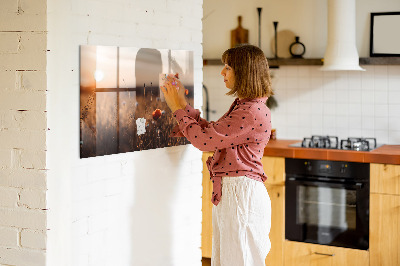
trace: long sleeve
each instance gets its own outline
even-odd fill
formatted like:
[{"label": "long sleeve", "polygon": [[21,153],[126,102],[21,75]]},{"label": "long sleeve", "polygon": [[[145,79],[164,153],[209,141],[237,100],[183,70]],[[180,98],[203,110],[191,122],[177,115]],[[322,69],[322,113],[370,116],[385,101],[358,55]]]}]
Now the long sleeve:
[{"label": "long sleeve", "polygon": [[[186,115],[192,118],[196,121],[198,122],[198,123],[201,127],[205,127],[208,126],[209,122],[206,120],[200,117],[200,111],[187,104],[183,111],[186,112]],[[171,137],[184,137],[184,136],[180,130],[179,125],[176,125],[173,129],[171,135]]]},{"label": "long sleeve", "polygon": [[222,118],[218,122],[204,123],[201,119],[199,123],[195,118],[188,115],[187,112],[182,109],[175,111],[174,115],[178,122],[180,131],[191,143],[195,147],[203,151],[208,151],[218,149],[222,149],[236,146],[247,142],[254,141],[249,135],[249,132],[255,129],[255,118],[248,108],[238,108]]}]

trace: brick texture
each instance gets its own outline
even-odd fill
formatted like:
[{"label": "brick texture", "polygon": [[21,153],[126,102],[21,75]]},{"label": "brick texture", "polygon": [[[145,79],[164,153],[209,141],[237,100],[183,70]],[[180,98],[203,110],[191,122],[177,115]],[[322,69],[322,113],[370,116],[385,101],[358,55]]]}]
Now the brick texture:
[{"label": "brick texture", "polygon": [[0,6],[0,134],[0,265],[45,265],[47,217],[46,206],[46,136],[47,124],[46,101],[46,91],[47,83],[46,79],[47,35],[46,29],[47,19],[47,1],[43,0],[36,1],[18,0],[2,0]]}]

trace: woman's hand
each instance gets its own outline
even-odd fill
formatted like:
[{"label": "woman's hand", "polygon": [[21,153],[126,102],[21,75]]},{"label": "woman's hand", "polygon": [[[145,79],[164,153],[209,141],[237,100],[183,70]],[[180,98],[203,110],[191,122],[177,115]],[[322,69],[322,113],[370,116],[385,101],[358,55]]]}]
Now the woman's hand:
[{"label": "woman's hand", "polygon": [[170,75],[168,75],[163,86],[161,86],[161,89],[164,94],[164,98],[165,98],[167,104],[171,110],[173,112],[174,112],[179,109],[183,109],[186,107],[187,103],[185,97],[185,88],[176,76]]}]

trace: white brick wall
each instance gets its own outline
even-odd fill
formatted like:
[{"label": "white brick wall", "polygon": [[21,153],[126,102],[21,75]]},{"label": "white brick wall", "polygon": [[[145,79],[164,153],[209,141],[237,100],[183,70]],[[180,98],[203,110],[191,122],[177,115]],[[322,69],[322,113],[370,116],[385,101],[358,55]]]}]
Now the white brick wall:
[{"label": "white brick wall", "polygon": [[26,1],[5,0],[0,3],[0,136],[0,265],[45,265],[47,213],[46,208],[46,125],[46,44],[47,40],[46,27],[46,1],[37,1],[33,3]]},{"label": "white brick wall", "polygon": [[47,78],[48,97],[47,101],[48,119],[47,146],[48,190],[47,197],[48,219],[47,264],[60,266],[81,265],[116,265],[120,266],[141,265],[201,265],[201,165],[201,153],[189,145],[85,159],[79,159],[79,45],[101,45],[194,50],[195,106],[201,106],[202,60],[202,0],[150,0],[146,1],[116,0],[91,1],[87,0],[69,0],[65,1],[48,1],[48,55]]}]

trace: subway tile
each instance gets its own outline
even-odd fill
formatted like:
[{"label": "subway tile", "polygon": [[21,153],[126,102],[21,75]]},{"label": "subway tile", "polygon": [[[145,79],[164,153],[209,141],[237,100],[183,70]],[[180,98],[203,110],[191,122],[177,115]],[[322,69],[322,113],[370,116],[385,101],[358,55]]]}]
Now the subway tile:
[{"label": "subway tile", "polygon": [[309,135],[324,135],[325,132],[324,131],[322,127],[322,126],[320,127],[312,127],[311,130],[311,134]]},{"label": "subway tile", "polygon": [[355,71],[361,73],[361,75],[362,77],[367,76],[373,76],[375,69],[375,65],[363,65],[363,69],[364,67],[365,71]]},{"label": "subway tile", "polygon": [[388,103],[388,92],[386,91],[375,91],[374,96],[374,100],[375,104],[383,104]]},{"label": "subway tile", "polygon": [[388,107],[388,113],[389,117],[400,117],[400,104],[389,104]]},{"label": "subway tile", "polygon": [[323,87],[324,82],[322,77],[311,77],[310,80],[310,86],[312,89],[316,89],[317,90]]},{"label": "subway tile", "polygon": [[362,121],[360,116],[350,116],[348,117],[349,129],[361,129],[362,127]]},{"label": "subway tile", "polygon": [[312,100],[312,91],[308,88],[299,88],[298,93],[298,101],[302,103],[310,103]]},{"label": "subway tile", "polygon": [[326,103],[334,103],[336,100],[336,93],[335,89],[330,86],[325,86],[323,92],[323,101]]},{"label": "subway tile", "polygon": [[326,115],[335,115],[336,113],[336,107],[334,103],[325,103],[323,107],[323,114]]},{"label": "subway tile", "polygon": [[389,91],[388,94],[388,103],[391,104],[400,104],[400,90],[396,91]]},{"label": "subway tile", "polygon": [[384,144],[388,143],[389,137],[388,131],[387,129],[385,130],[379,129],[375,129],[375,131],[374,133],[377,140],[378,145],[380,144]]},{"label": "subway tile", "polygon": [[323,71],[320,70],[320,66],[310,66],[310,75],[312,78],[317,77],[322,78],[323,76]]},{"label": "subway tile", "polygon": [[300,126],[298,125],[302,125],[301,124],[299,120],[299,118],[297,114],[292,114],[287,117],[287,121],[288,125],[295,127]]},{"label": "subway tile", "polygon": [[324,79],[326,78],[330,78],[334,79],[335,77],[335,71],[321,71],[323,74]]},{"label": "subway tile", "polygon": [[[323,120],[323,127],[325,130],[335,128],[336,122],[336,116],[334,115],[324,115]],[[333,133],[328,133],[331,134]],[[329,132],[328,130],[327,132]]]},{"label": "subway tile", "polygon": [[375,130],[386,130],[386,132],[389,128],[389,118],[387,117],[375,117],[375,122],[374,124]]},{"label": "subway tile", "polygon": [[307,127],[309,126],[305,127],[300,127],[298,128],[298,132],[297,132],[299,135],[300,136],[299,139],[304,138],[301,136],[311,136],[311,127]]},{"label": "subway tile", "polygon": [[349,112],[349,104],[343,103],[336,103],[336,114],[338,115],[347,116]]},{"label": "subway tile", "polygon": [[348,120],[349,122],[348,116],[342,115],[337,115],[336,118],[336,127],[339,129],[347,129],[349,125],[348,124]]},{"label": "subway tile", "polygon": [[309,89],[310,87],[310,83],[311,85],[309,77],[305,77],[299,76],[297,81],[298,83],[298,88],[304,88]]},{"label": "subway tile", "polygon": [[306,102],[304,103],[300,103],[299,105],[298,112],[299,114],[309,116],[311,113],[311,108],[312,110],[311,104],[310,104]]},{"label": "subway tile", "polygon": [[336,136],[337,134],[337,128],[333,126],[328,126],[330,127],[324,127],[323,130],[323,134],[321,135],[325,135]]},{"label": "subway tile", "polygon": [[400,117],[389,117],[389,130],[394,131],[400,131]]},{"label": "subway tile", "polygon": [[351,127],[350,126],[349,131],[348,137],[358,137],[362,136],[362,129],[360,128],[355,128]]},{"label": "subway tile", "polygon": [[281,77],[285,77],[287,76],[286,72],[287,74],[287,68],[286,66],[282,66],[278,69],[270,69],[270,74],[273,74],[274,76]]},{"label": "subway tile", "polygon": [[397,144],[397,146],[400,142],[400,130],[398,131],[389,131],[389,136],[388,143],[395,144]]},{"label": "subway tile", "polygon": [[361,82],[361,86],[362,90],[373,90],[374,88],[374,80],[373,76],[369,76],[370,75],[366,76],[362,76]]},{"label": "subway tile", "polygon": [[374,90],[377,91],[386,91],[388,88],[388,79],[386,78],[375,78],[374,81]]},{"label": "subway tile", "polygon": [[389,77],[394,76],[400,77],[400,65],[390,65],[392,66],[388,66],[388,75]]},{"label": "subway tile", "polygon": [[306,66],[304,67],[299,67],[298,70],[297,74],[299,78],[300,77],[305,79],[309,79],[311,75],[311,71],[310,67]]},{"label": "subway tile", "polygon": [[298,77],[298,67],[296,66],[289,66],[285,67],[286,71],[285,76],[288,77]]},{"label": "subway tile", "polygon": [[359,103],[353,103],[349,104],[349,115],[356,116],[361,116],[362,112],[362,105]]},{"label": "subway tile", "polygon": [[400,90],[400,74],[396,76],[389,76],[388,81],[388,89],[391,91],[396,91]]},{"label": "subway tile", "polygon": [[336,81],[334,77],[324,77],[323,82],[324,82],[323,86],[324,90],[326,90],[335,91],[336,89]]},{"label": "subway tile", "polygon": [[319,100],[317,101],[312,101],[311,104],[311,109],[312,115],[316,114],[320,114],[322,117],[323,109],[324,104]]},{"label": "subway tile", "polygon": [[321,102],[323,98],[323,90],[320,86],[320,88],[316,88],[312,90],[311,97],[311,99],[313,103],[316,102]]},{"label": "subway tile", "polygon": [[374,109],[375,113],[375,117],[387,117],[389,113],[389,109],[387,104],[375,104]]},{"label": "subway tile", "polygon": [[286,85],[288,89],[294,89],[299,87],[298,80],[298,78],[296,77],[287,77],[286,80]]},{"label": "subway tile", "polygon": [[362,114],[362,116],[374,116],[374,105],[372,104],[362,104],[361,108]]},{"label": "subway tile", "polygon": [[337,128],[336,132],[336,136],[339,138],[339,142],[338,144],[340,148],[340,140],[343,139],[347,139],[349,136],[349,130],[346,126],[346,128]]},{"label": "subway tile", "polygon": [[373,129],[364,129],[363,127],[361,134],[360,138],[361,137],[367,138],[371,138],[375,137],[375,133]]},{"label": "subway tile", "polygon": [[361,103],[362,101],[362,90],[349,90],[348,94],[348,98],[350,103]]},{"label": "subway tile", "polygon": [[352,76],[355,74],[349,74],[348,86],[349,90],[361,90],[361,84],[362,84],[361,80],[361,76]]},{"label": "subway tile", "polygon": [[342,71],[341,72],[337,74],[336,79],[336,85],[335,85],[338,90],[347,90],[349,86],[349,83],[348,72]]},{"label": "subway tile", "polygon": [[375,65],[374,68],[374,76],[375,80],[377,78],[387,78],[388,70],[388,66],[386,65]]},{"label": "subway tile", "polygon": [[323,125],[323,115],[320,113],[316,112],[311,115],[311,124],[312,128],[317,128],[322,129]]},{"label": "subway tile", "polygon": [[272,79],[272,87],[275,92],[277,92],[279,90],[283,90],[287,88],[287,85],[286,78],[280,77],[275,77],[273,78]]},{"label": "subway tile", "polygon": [[349,91],[347,90],[337,90],[336,93],[336,103],[344,103],[348,104],[350,102],[349,95]]},{"label": "subway tile", "polygon": [[365,90],[363,89],[361,93],[362,101],[363,104],[368,103],[374,103],[374,91],[372,90]]},{"label": "subway tile", "polygon": [[373,116],[362,116],[361,121],[362,119],[362,129],[365,130],[373,130],[374,128],[375,123],[374,123],[375,121]]}]

